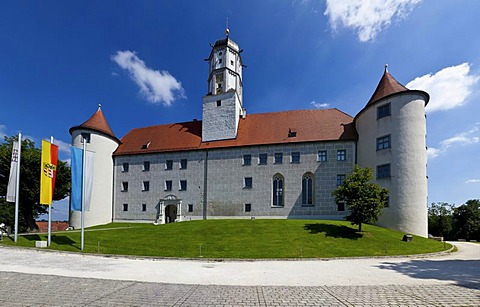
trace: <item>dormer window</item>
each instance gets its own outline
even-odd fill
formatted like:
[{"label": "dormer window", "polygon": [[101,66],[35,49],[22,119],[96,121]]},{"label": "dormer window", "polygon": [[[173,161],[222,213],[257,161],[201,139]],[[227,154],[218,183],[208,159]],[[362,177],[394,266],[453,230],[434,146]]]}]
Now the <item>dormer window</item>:
[{"label": "dormer window", "polygon": [[148,142],[144,144],[143,144],[141,149],[148,149],[151,143],[152,142]]},{"label": "dormer window", "polygon": [[289,138],[296,137],[297,133],[298,132],[291,130],[293,129],[289,129],[288,134],[288,136]]}]

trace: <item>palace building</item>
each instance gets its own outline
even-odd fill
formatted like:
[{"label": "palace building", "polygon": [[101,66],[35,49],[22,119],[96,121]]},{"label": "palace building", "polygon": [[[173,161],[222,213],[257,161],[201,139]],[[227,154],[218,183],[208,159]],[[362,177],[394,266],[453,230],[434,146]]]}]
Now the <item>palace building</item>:
[{"label": "palace building", "polygon": [[[209,67],[207,95],[203,97],[203,119],[134,129],[120,139],[116,137],[106,120],[100,107],[87,121],[70,129],[73,146],[82,147],[85,140],[87,149],[95,151],[93,186],[89,210],[85,215],[85,227],[119,221],[167,223],[202,219],[247,218],[344,219],[348,209],[345,203],[335,203],[331,193],[353,169],[355,164],[373,169],[376,183],[390,190],[389,202],[377,224],[381,226],[427,237],[427,221],[426,126],[425,107],[430,98],[426,92],[408,89],[393,78],[386,69],[371,98],[355,118],[337,109],[301,110],[247,115],[243,101],[242,62],[240,47],[226,33],[226,37],[215,42],[208,58]],[[70,225],[80,227],[80,212],[70,211]]]}]

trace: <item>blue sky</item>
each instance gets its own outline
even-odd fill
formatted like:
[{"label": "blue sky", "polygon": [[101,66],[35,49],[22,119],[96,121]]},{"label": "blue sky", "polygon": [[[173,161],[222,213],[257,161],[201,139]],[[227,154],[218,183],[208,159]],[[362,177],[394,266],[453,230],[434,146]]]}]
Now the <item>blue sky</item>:
[{"label": "blue sky", "polygon": [[[294,0],[246,1],[13,1],[0,3],[0,138],[21,133],[39,144],[42,138],[49,139],[52,134],[60,147],[60,158],[68,161],[70,137],[68,129],[85,121],[95,112],[99,103],[115,134],[120,138],[133,128],[200,119],[202,100],[207,91],[208,66],[205,61],[211,49],[209,45],[224,36],[227,17],[231,38],[241,46],[244,65],[244,104],[249,114],[298,109],[337,108],[353,116],[361,110],[371,96],[383,73],[385,63],[389,63],[389,71],[397,80],[411,89],[421,89],[430,93],[431,99],[427,111],[429,202],[447,202],[459,205],[472,198],[480,198],[480,46],[479,27],[480,1],[409,0],[333,1]],[[54,204],[54,219],[67,218],[67,201]]]}]

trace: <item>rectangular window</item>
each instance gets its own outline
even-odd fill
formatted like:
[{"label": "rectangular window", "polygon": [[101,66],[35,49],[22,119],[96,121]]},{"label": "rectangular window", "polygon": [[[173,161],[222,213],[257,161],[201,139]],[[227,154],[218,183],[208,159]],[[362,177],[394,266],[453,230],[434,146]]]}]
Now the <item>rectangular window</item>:
[{"label": "rectangular window", "polygon": [[165,191],[171,191],[172,189],[172,180],[165,180]]},{"label": "rectangular window", "polygon": [[142,191],[149,191],[149,181],[143,181],[143,186]]},{"label": "rectangular window", "polygon": [[386,135],[388,136],[382,136],[384,137],[377,138],[377,144],[376,149],[379,150],[380,150],[392,147],[391,146],[390,139],[390,135]]},{"label": "rectangular window", "polygon": [[337,174],[336,183],[337,187],[343,184],[344,180],[345,180],[346,176],[345,174],[339,174],[338,176]]},{"label": "rectangular window", "polygon": [[327,161],[327,151],[323,150],[322,151],[318,151],[317,158],[317,160],[318,162],[322,162]]},{"label": "rectangular window", "polygon": [[384,205],[385,208],[388,208],[389,206],[389,198],[391,197],[387,196],[387,200]]},{"label": "rectangular window", "polygon": [[342,202],[337,202],[337,211],[343,212],[344,210],[345,212],[345,202],[341,201]]},{"label": "rectangular window", "polygon": [[181,159],[180,162],[180,169],[187,169],[187,159]]},{"label": "rectangular window", "polygon": [[386,165],[381,165],[377,166],[377,174],[376,178],[378,179],[383,178],[388,178],[391,176],[390,169],[390,164],[384,164]]},{"label": "rectangular window", "polygon": [[245,212],[251,212],[251,204],[245,204]]},{"label": "rectangular window", "polygon": [[300,152],[292,152],[291,155],[291,163],[300,163]]},{"label": "rectangular window", "polygon": [[90,143],[91,139],[91,134],[89,133],[81,133],[81,143],[83,144],[85,141],[87,144]]},{"label": "rectangular window", "polygon": [[251,165],[251,155],[249,154],[244,154],[243,157],[243,165]]},{"label": "rectangular window", "polygon": [[122,164],[122,172],[128,172],[129,170],[129,163],[125,162]]},{"label": "rectangular window", "polygon": [[259,154],[259,165],[266,165],[267,163],[267,157],[268,157],[266,153],[263,153]]},{"label": "rectangular window", "polygon": [[283,162],[283,153],[275,153],[274,156],[274,163],[277,164],[282,164]]},{"label": "rectangular window", "polygon": [[391,114],[391,112],[390,103],[383,105],[378,107],[377,110],[377,119],[384,118],[382,117],[390,116]]},{"label": "rectangular window", "polygon": [[128,204],[123,204],[123,211],[128,211]]},{"label": "rectangular window", "polygon": [[244,188],[247,189],[251,189],[253,186],[253,181],[252,177],[245,177],[244,180]]},{"label": "rectangular window", "polygon": [[217,100],[216,103],[217,107],[220,107],[221,105],[221,100]]},{"label": "rectangular window", "polygon": [[193,212],[193,204],[188,204],[187,212]]},{"label": "rectangular window", "polygon": [[346,150],[337,150],[337,161],[345,161],[346,159]]},{"label": "rectangular window", "polygon": [[147,208],[147,205],[146,204],[142,204],[142,212],[145,212]]},{"label": "rectangular window", "polygon": [[144,161],[143,164],[143,171],[147,172],[150,171],[150,161]]},{"label": "rectangular window", "polygon": [[127,192],[128,190],[128,182],[122,182],[122,190],[120,191],[124,192]]},{"label": "rectangular window", "polygon": [[168,170],[172,170],[173,168],[173,160],[166,160],[165,165],[165,169]]},{"label": "rectangular window", "polygon": [[185,180],[180,180],[180,190],[183,191],[187,190],[187,181]]}]

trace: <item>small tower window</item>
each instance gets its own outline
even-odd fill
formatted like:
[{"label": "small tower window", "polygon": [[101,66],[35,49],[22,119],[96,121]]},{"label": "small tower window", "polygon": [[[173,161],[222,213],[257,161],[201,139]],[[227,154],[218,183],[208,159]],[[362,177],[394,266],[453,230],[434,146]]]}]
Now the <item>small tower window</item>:
[{"label": "small tower window", "polygon": [[217,107],[220,107],[221,105],[221,100],[217,100],[216,103]]},{"label": "small tower window", "polygon": [[85,140],[86,143],[90,143],[91,136],[90,133],[81,133],[81,143],[83,144]]}]

